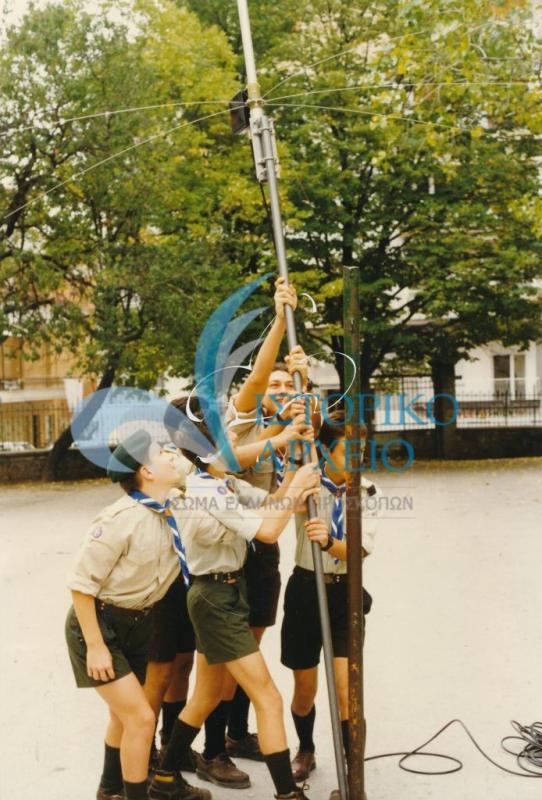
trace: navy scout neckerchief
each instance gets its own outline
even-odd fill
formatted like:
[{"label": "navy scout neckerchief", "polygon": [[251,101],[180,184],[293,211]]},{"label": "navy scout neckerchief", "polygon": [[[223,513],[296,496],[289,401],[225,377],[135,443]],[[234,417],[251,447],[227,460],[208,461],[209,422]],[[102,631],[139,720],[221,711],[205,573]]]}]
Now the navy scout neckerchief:
[{"label": "navy scout neckerchief", "polygon": [[169,500],[163,505],[139,490],[134,490],[129,493],[130,497],[150,509],[159,513],[163,513],[168,524],[172,531],[174,549],[179,559],[183,580],[186,587],[189,588],[189,571],[185,551],[175,518],[170,509],[171,504]]},{"label": "navy scout neckerchief", "polygon": [[[334,496],[334,503],[332,513],[332,520],[331,525],[334,538],[341,540],[345,537],[344,524],[344,513],[343,496],[346,490],[346,482],[338,486],[325,474],[324,469],[322,469],[321,482]],[[362,588],[363,596],[363,614],[365,615],[370,612],[372,604],[372,597],[363,586]],[[371,496],[377,492],[373,484],[368,491]],[[335,559],[335,563],[338,564],[340,559]]]},{"label": "navy scout neckerchief", "polygon": [[346,483],[337,486],[325,473],[322,469],[321,478],[321,483],[328,491],[334,495],[331,524],[333,538],[340,540],[344,539],[345,532],[344,529],[344,509],[343,496],[346,490]]}]

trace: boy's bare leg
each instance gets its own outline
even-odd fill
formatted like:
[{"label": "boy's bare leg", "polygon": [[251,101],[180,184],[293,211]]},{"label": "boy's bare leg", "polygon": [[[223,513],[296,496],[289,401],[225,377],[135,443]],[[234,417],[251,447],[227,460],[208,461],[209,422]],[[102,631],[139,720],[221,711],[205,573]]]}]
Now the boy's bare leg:
[{"label": "boy's bare leg", "polygon": [[194,652],[188,652],[186,653],[178,653],[173,664],[172,676],[166,692],[164,696],[164,702],[178,702],[186,700],[188,693],[190,676],[194,662]]},{"label": "boy's bare leg", "polygon": [[248,695],[255,708],[258,734],[261,750],[275,787],[277,797],[304,797],[295,784],[290,762],[290,754],[288,749],[283,717],[283,705],[281,696],[273,681],[261,652],[257,651],[238,660],[227,662],[227,669]]},{"label": "boy's bare leg", "polygon": [[144,692],[150,705],[154,712],[157,720],[159,716],[162,702],[170,684],[174,670],[174,662],[160,662],[150,661],[147,666],[146,677],[144,687]]},{"label": "boy's bare leg", "polygon": [[[97,691],[107,704],[110,710],[120,722],[122,726],[122,734],[120,744],[120,754],[123,779],[131,783],[138,783],[146,781],[148,772],[148,763],[152,739],[154,733],[155,719],[154,713],[146,698],[142,688],[134,674],[130,673],[124,677],[102,686],[97,687]],[[119,730],[116,721],[111,728],[111,721],[108,730],[115,736]]]}]

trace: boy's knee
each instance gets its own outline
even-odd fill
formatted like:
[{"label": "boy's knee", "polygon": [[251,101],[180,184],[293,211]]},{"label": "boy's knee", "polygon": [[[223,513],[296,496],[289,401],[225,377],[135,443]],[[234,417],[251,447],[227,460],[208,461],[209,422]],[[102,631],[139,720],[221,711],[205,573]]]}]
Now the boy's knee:
[{"label": "boy's knee", "polygon": [[133,732],[135,731],[147,734],[152,738],[156,725],[156,717],[151,707],[147,705],[139,707],[132,713],[127,716],[123,722],[124,728]]},{"label": "boy's knee", "polygon": [[311,710],[314,704],[316,696],[316,688],[312,682],[305,682],[296,680],[292,705],[294,711],[301,716],[307,715]]},{"label": "boy's knee", "polygon": [[151,707],[149,705],[141,714],[141,724],[146,730],[150,730],[153,734],[156,724],[156,718],[154,713]]},{"label": "boy's knee", "polygon": [[295,695],[292,703],[292,710],[296,715],[301,716],[307,716],[311,711],[314,705],[315,697],[313,694],[308,694],[300,696]]},{"label": "boy's knee", "polygon": [[171,680],[173,670],[171,664],[165,665],[161,664],[154,667],[150,663],[147,672],[145,687],[149,689],[156,690],[165,693]]},{"label": "boy's knee", "polygon": [[283,711],[283,702],[282,697],[277,688],[270,678],[261,688],[257,696],[253,701],[255,708],[259,706],[269,712],[282,715]]}]

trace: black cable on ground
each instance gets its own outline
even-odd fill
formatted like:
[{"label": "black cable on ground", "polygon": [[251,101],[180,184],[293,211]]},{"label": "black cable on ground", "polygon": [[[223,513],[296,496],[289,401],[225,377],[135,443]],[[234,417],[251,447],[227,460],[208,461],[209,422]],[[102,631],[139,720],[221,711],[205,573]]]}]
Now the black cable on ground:
[{"label": "black cable on ground", "polygon": [[[505,751],[516,757],[519,771],[515,771],[501,765],[486,754],[464,723],[459,718],[450,721],[422,745],[411,751],[380,754],[364,758],[366,762],[384,758],[399,757],[398,766],[405,771],[415,774],[426,775],[445,775],[460,771],[464,766],[460,759],[449,755],[421,751],[454,724],[460,725],[481,755],[490,763],[501,771],[520,777],[529,778],[542,778],[542,722],[536,722],[529,726],[524,726],[515,721],[511,721],[511,725],[519,735],[504,737],[501,741],[501,745]],[[454,763],[450,768],[440,770],[428,771],[406,766],[407,760],[419,756],[442,759]],[[511,750],[504,744],[509,741],[521,742],[521,749],[517,751]],[[532,767],[536,767],[539,771],[535,771]]]}]

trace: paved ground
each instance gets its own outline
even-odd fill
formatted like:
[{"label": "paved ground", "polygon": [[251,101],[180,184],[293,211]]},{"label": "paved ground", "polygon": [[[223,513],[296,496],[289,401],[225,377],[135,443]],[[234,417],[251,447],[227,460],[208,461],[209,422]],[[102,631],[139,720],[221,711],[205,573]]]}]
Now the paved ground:
[{"label": "paved ground", "polygon": [[[377,549],[367,565],[366,582],[376,601],[368,623],[366,650],[366,693],[369,728],[368,755],[417,747],[453,717],[462,718],[483,746],[499,763],[514,767],[512,758],[501,752],[499,742],[510,730],[509,719],[530,723],[541,717],[539,680],[542,657],[540,567],[542,563],[541,460],[419,466],[405,476],[380,475],[378,479],[388,498],[410,498],[401,510],[384,512]],[[105,718],[104,709],[92,691],[76,691],[63,644],[63,620],[69,601],[64,585],[65,575],[82,533],[97,510],[117,496],[117,489],[101,481],[69,485],[5,487],[0,494],[1,624],[4,654],[0,663],[2,723],[0,800],[93,800],[102,751],[101,736]],[[448,777],[415,776],[399,771],[394,758],[368,763],[366,771],[369,800],[539,800],[542,784],[502,773],[484,761],[457,727],[447,732],[433,749],[462,758],[466,768]],[[322,687],[317,719],[318,768],[311,779],[310,800],[325,800],[335,784],[326,700]],[[267,633],[264,648],[278,684],[287,699],[291,691],[291,675],[278,663],[278,630]],[[254,787],[241,793],[245,799],[273,796],[263,767],[250,766]],[[285,537],[282,547],[284,575],[291,569],[292,539]],[[232,800],[233,791],[215,790],[215,800]],[[290,742],[295,747],[292,723],[287,719]]]}]

